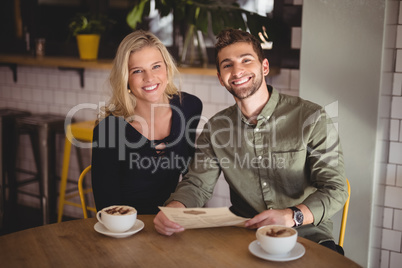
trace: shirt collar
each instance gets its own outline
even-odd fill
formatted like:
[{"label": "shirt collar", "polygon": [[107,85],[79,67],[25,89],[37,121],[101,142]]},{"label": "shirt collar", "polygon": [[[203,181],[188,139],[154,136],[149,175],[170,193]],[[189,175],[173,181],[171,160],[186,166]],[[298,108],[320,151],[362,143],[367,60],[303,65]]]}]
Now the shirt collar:
[{"label": "shirt collar", "polygon": [[[279,99],[279,92],[271,86],[267,85],[268,90],[270,94],[269,100],[260,113],[257,117],[258,124],[257,125],[262,123],[269,119],[273,113],[278,103]],[[248,124],[248,119],[242,114],[240,109],[238,106],[238,110],[241,117],[241,120],[245,123],[249,125],[253,125],[249,123]]]}]

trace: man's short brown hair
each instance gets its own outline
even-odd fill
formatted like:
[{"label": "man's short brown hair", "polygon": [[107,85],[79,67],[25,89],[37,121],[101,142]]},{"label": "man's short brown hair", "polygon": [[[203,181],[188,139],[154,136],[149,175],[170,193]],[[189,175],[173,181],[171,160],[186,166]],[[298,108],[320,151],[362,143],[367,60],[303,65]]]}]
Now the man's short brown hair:
[{"label": "man's short brown hair", "polygon": [[217,42],[215,45],[215,58],[217,70],[220,73],[218,54],[222,49],[230,45],[234,44],[238,42],[246,42],[252,45],[254,51],[257,55],[261,64],[265,57],[260,42],[256,37],[249,33],[241,30],[235,29],[225,29],[220,32],[217,36]]}]

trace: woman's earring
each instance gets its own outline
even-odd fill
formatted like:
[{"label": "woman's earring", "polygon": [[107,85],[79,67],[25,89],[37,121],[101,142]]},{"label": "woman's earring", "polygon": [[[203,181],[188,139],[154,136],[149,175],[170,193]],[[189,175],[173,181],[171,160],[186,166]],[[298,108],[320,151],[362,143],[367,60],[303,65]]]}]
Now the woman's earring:
[{"label": "woman's earring", "polygon": [[128,88],[128,94],[132,93],[131,92],[130,88],[129,90]]}]

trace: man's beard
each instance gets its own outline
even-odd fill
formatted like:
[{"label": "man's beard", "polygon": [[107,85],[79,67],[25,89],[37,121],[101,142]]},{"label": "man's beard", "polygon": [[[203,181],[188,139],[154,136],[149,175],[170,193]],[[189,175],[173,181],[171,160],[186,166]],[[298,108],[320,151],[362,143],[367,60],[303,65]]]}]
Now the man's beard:
[{"label": "man's beard", "polygon": [[235,97],[238,99],[245,99],[254,94],[261,86],[263,81],[262,77],[264,76],[262,75],[258,75],[256,76],[252,76],[251,80],[255,79],[250,87],[240,88],[235,91],[232,86],[226,86],[227,90]]}]

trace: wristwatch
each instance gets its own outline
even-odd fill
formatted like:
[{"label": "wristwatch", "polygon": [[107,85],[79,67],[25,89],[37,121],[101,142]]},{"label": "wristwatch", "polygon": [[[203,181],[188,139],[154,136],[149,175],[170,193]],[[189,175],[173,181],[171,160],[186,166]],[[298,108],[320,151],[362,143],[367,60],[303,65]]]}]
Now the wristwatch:
[{"label": "wristwatch", "polygon": [[302,212],[299,208],[295,207],[289,207],[292,211],[293,209],[293,219],[295,223],[293,227],[297,227],[302,225],[303,223],[304,217]]}]

